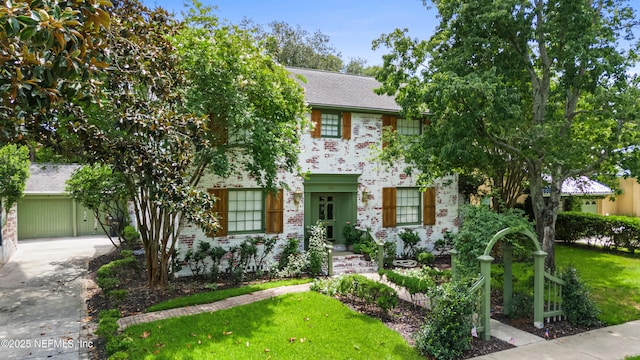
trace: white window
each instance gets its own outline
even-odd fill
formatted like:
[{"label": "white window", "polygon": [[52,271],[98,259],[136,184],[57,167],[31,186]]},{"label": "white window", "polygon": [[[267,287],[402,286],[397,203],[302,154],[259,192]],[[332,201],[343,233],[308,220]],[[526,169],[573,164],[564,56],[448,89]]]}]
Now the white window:
[{"label": "white window", "polygon": [[263,229],[263,194],[262,190],[230,190],[228,192],[228,230],[230,233],[255,232],[261,232]]},{"label": "white window", "polygon": [[418,224],[420,223],[421,194],[417,188],[397,188],[396,193],[396,221],[397,225]]},{"label": "white window", "polygon": [[332,137],[339,138],[341,135],[341,121],[340,114],[334,113],[324,113],[323,111],[321,121],[321,137]]},{"label": "white window", "polygon": [[409,136],[416,135],[421,135],[421,123],[419,120],[397,119],[397,133],[401,135],[405,135]]}]

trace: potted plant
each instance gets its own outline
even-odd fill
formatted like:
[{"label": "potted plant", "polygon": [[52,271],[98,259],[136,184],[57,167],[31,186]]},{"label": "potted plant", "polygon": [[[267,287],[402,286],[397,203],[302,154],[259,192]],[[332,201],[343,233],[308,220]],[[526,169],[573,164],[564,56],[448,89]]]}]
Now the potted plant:
[{"label": "potted plant", "polygon": [[362,236],[364,232],[358,229],[350,222],[346,222],[346,224],[343,229],[343,235],[345,240],[345,244],[355,252],[357,253],[360,251],[356,251],[356,244],[360,243]]}]

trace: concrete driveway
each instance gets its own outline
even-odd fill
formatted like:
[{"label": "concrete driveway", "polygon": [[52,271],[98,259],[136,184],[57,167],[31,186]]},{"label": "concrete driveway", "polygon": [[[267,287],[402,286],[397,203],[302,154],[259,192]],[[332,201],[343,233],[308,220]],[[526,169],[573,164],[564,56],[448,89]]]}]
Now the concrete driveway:
[{"label": "concrete driveway", "polygon": [[113,246],[107,237],[81,237],[77,238],[43,239],[19,241],[17,251],[9,262],[0,268],[0,359],[80,359],[92,345],[91,340],[79,338],[83,322],[86,315],[83,294],[89,259],[112,251]]}]

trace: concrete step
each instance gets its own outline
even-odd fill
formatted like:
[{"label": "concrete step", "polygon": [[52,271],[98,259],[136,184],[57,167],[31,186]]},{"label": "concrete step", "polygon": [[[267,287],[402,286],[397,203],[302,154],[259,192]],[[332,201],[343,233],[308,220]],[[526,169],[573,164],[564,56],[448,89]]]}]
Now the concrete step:
[{"label": "concrete step", "polygon": [[366,273],[377,272],[377,262],[366,260],[364,255],[344,252],[345,253],[333,254],[333,274],[337,275],[349,273]]}]

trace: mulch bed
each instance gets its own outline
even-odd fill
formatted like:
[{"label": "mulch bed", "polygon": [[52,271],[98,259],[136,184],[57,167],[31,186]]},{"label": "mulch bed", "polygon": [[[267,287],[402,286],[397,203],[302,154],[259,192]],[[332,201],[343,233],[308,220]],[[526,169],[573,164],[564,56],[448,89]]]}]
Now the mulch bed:
[{"label": "mulch bed", "polygon": [[[172,279],[167,289],[150,289],[146,287],[146,276],[144,269],[126,278],[122,288],[128,289],[128,295],[124,300],[116,303],[104,294],[95,284],[95,273],[103,265],[120,258],[118,250],[94,259],[89,264],[89,278],[94,281],[92,285],[88,287],[88,295],[87,306],[88,314],[95,327],[100,311],[116,308],[121,312],[123,317],[141,313],[150,306],[169,299],[197,293],[212,291],[205,285],[211,285],[211,280],[199,278],[184,278]],[[418,331],[424,322],[426,313],[424,309],[414,306],[408,302],[400,300],[398,306],[387,313],[383,312],[376,308],[352,298],[339,299],[356,311],[381,320],[384,324],[401,335],[409,344],[414,345],[413,334]],[[549,339],[580,333],[592,329],[572,326],[566,320],[549,324],[543,329],[534,328],[532,319],[519,319],[513,320],[498,312],[494,312],[493,317],[502,322],[544,338],[548,331]],[[464,359],[470,358],[508,349],[515,347],[508,343],[492,337],[490,341],[484,341],[473,337],[471,350],[465,354]],[[92,359],[101,359],[106,357],[104,345],[100,340],[96,339],[92,355]],[[435,266],[442,269],[447,268],[451,261],[445,257],[437,257]],[[234,286],[230,280],[223,278],[217,282],[218,290]],[[144,256],[137,256],[140,270],[145,268]]]}]

